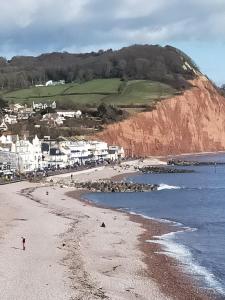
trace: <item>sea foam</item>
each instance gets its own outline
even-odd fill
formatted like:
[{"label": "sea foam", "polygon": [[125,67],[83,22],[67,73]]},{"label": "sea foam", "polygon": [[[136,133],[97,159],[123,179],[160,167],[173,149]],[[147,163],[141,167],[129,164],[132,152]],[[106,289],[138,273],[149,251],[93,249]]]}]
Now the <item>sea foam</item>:
[{"label": "sea foam", "polygon": [[168,233],[161,236],[152,237],[156,239],[154,239],[145,241],[147,242],[160,244],[162,247],[162,253],[167,255],[178,260],[184,268],[187,273],[194,275],[202,281],[204,281],[207,287],[215,289],[218,292],[223,295],[225,295],[225,291],[212,272],[206,268],[202,266],[195,261],[191,252],[186,246],[178,243],[174,240],[176,235],[187,231],[191,232],[197,230],[196,228],[184,227],[183,230]]},{"label": "sea foam", "polygon": [[157,189],[158,191],[163,190],[179,189],[181,189],[181,187],[177,186],[168,185],[163,183],[161,183]]}]

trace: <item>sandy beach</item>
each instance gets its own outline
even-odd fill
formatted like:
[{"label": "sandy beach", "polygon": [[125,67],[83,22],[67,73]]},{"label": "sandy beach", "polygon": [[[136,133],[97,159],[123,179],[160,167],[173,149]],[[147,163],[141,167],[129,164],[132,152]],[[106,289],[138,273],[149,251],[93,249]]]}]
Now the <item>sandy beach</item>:
[{"label": "sandy beach", "polygon": [[[71,174],[52,176],[47,182],[38,184],[24,182],[0,186],[0,293],[2,300],[19,299],[23,300],[38,299],[44,300],[51,299],[107,299],[120,300],[137,299],[141,300],[162,299],[208,299],[198,288],[193,288],[191,282],[183,284],[186,279],[179,275],[168,278],[173,272],[180,273],[176,266],[170,270],[171,261],[165,255],[155,254],[159,249],[155,246],[150,245],[144,241],[157,233],[162,233],[168,230],[168,227],[162,228],[158,223],[144,222],[137,217],[131,217],[124,213],[117,211],[95,206],[79,200],[79,193],[72,188],[66,187],[66,182],[71,181]],[[80,181],[96,180],[133,173],[136,165],[161,164],[157,159],[150,159],[143,162],[134,161],[113,167],[104,167],[73,173],[73,180]],[[22,250],[21,236],[26,237],[26,251]],[[104,229],[100,226],[102,221],[107,225]]]}]

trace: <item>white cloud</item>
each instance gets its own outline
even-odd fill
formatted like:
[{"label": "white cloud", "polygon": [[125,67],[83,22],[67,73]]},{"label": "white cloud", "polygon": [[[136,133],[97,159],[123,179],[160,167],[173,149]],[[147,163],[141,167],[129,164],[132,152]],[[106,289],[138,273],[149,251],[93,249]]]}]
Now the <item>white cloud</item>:
[{"label": "white cloud", "polygon": [[29,25],[32,21],[33,14],[37,8],[38,7],[35,1],[24,0],[10,1],[6,1],[2,0],[0,4],[1,5],[0,16],[0,20],[1,30],[5,30],[13,28],[15,26],[25,27]]},{"label": "white cloud", "polygon": [[183,34],[184,35],[183,29],[189,26],[189,31],[194,31],[190,23],[190,20],[185,20],[183,21],[179,21],[168,25],[162,26],[153,25],[149,27],[143,27],[138,29],[132,30],[126,29],[122,30],[118,29],[114,30],[113,34],[116,36],[120,37],[121,41],[123,39],[127,41],[127,43],[131,43],[134,41],[137,43],[163,43],[168,42],[172,40],[175,40]]},{"label": "white cloud", "polygon": [[166,5],[171,5],[174,0],[167,1],[163,0],[152,1],[152,0],[147,1],[145,0],[138,0],[140,1],[134,0],[122,0],[118,6],[117,10],[117,14],[116,17],[121,18],[135,18],[149,16],[154,13],[161,9],[163,7],[168,6]]},{"label": "white cloud", "polygon": [[98,47],[105,48],[110,44],[112,48],[116,48],[121,45],[139,43],[172,43],[178,41],[199,41],[216,40],[225,41],[225,0],[219,0],[126,0],[34,0],[0,0],[1,9],[0,12],[0,38],[1,40],[0,51],[4,55],[9,56],[9,53],[37,53],[54,50],[59,51],[66,49],[76,49],[81,52],[84,49],[90,49]]},{"label": "white cloud", "polygon": [[5,30],[9,29],[13,29],[15,26],[19,26],[19,28],[24,28],[34,24],[42,26],[43,20],[46,25],[51,23],[56,25],[59,23],[75,22],[80,21],[85,14],[86,13],[84,9],[89,0],[66,0],[68,1],[60,0],[12,0],[10,1],[0,0],[1,9],[0,12],[0,21],[1,27],[3,26]]}]

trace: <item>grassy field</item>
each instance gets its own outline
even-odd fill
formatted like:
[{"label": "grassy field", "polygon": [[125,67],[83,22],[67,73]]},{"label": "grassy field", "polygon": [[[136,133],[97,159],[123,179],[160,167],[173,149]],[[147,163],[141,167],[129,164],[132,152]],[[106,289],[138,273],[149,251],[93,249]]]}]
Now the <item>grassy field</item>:
[{"label": "grassy field", "polygon": [[68,84],[64,85],[53,86],[41,87],[35,87],[24,89],[18,90],[4,94],[5,99],[6,98],[20,100],[28,99],[32,98],[36,98],[53,96],[61,94],[67,89],[71,87],[71,84]]},{"label": "grassy field", "polygon": [[169,86],[168,85],[157,82],[145,81],[129,81],[123,90],[121,94],[110,96],[105,97],[104,100],[108,103],[110,103],[118,105],[138,105],[149,104],[153,101],[165,98],[175,93],[175,90]]},{"label": "grassy field", "polygon": [[116,78],[114,79],[100,79],[89,81],[85,83],[81,84],[75,84],[72,86],[67,90],[66,89],[66,94],[82,93],[83,94],[88,93],[107,94],[116,94],[118,93],[118,89],[121,83],[120,79]]},{"label": "grassy field", "polygon": [[113,79],[97,79],[81,84],[68,84],[56,86],[44,87],[34,87],[10,92],[2,93],[3,98],[10,102],[31,104],[32,102],[47,101],[55,100],[58,104],[62,104],[69,107],[75,105],[80,106],[89,104],[91,106],[96,106],[103,102],[110,104],[121,105],[149,105],[159,100],[173,95],[177,91],[167,85],[157,82],[143,80],[123,82],[117,78]]}]

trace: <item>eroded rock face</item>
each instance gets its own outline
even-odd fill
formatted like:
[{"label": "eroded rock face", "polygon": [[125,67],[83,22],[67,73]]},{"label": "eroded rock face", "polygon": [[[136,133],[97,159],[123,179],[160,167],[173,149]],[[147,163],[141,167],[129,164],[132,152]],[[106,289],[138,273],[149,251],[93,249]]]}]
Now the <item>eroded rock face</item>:
[{"label": "eroded rock face", "polygon": [[123,146],[128,155],[138,155],[142,156],[155,155],[161,155],[187,153],[225,150],[225,98],[219,94],[207,78],[202,76],[192,81],[193,88],[184,92],[184,94],[163,101],[159,103],[154,111],[140,113],[124,121],[110,125],[103,131],[97,134],[96,138],[107,142],[111,144]]}]

